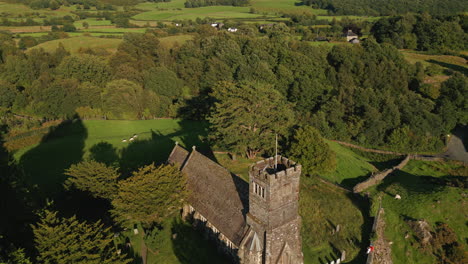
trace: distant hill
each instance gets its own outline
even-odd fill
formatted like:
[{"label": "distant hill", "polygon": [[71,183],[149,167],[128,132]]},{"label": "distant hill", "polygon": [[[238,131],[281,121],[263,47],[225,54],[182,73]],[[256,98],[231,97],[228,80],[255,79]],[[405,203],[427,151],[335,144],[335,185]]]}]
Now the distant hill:
[{"label": "distant hill", "polygon": [[433,14],[441,15],[454,14],[467,11],[468,7],[465,0],[427,0],[423,1],[415,0],[383,0],[379,1],[371,0],[303,0],[304,5],[309,5],[315,8],[321,8],[326,9],[335,14],[340,15],[365,15],[376,16],[389,15],[404,14],[410,12],[427,12]]}]

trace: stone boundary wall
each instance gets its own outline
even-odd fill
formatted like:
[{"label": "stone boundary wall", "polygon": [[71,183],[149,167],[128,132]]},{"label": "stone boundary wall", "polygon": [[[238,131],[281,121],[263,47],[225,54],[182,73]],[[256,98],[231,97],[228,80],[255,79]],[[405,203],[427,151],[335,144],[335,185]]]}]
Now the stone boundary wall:
[{"label": "stone boundary wall", "polygon": [[387,176],[396,170],[400,170],[401,169],[408,163],[411,158],[411,155],[409,155],[404,159],[396,166],[390,169],[388,169],[376,174],[374,174],[366,180],[362,182],[357,184],[353,189],[353,193],[358,193],[370,187],[379,183]]},{"label": "stone boundary wall", "polygon": [[[376,233],[377,231],[379,221],[381,216],[381,211],[382,213],[383,209],[381,206],[381,202],[380,201],[380,205],[377,213],[374,219],[374,222],[372,228],[372,233]],[[367,259],[366,264],[372,264],[374,259],[374,252],[372,252],[368,255]],[[372,245],[374,241],[370,241],[371,245]]]},{"label": "stone boundary wall", "polygon": [[370,152],[382,154],[393,155],[404,156],[408,154],[406,154],[397,152],[389,151],[382,150],[372,149],[367,148],[356,145],[346,142],[335,140],[330,140],[337,143],[341,145],[347,146],[353,148],[359,149],[366,152]]}]

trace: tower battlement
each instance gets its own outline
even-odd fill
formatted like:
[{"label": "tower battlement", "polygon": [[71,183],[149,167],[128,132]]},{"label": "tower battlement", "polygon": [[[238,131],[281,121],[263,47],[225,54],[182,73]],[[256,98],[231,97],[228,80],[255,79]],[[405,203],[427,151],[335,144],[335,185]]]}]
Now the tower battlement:
[{"label": "tower battlement", "polygon": [[292,176],[299,176],[301,172],[301,165],[278,154],[276,161],[276,169],[275,166],[275,157],[272,157],[259,161],[251,166],[249,172],[249,176],[262,180],[273,180],[285,178]]}]

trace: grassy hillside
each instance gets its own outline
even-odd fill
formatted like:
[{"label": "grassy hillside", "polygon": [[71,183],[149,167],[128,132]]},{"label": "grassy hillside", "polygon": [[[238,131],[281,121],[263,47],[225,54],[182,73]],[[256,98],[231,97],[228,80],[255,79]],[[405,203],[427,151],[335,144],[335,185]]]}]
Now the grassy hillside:
[{"label": "grassy hillside", "polygon": [[[300,213],[302,217],[302,233],[304,260],[305,263],[329,263],[341,256],[341,251],[346,250],[346,261],[343,263],[364,263],[363,254],[358,255],[366,245],[369,236],[370,224],[367,214],[367,207],[366,202],[351,194],[332,185],[323,182],[316,178],[307,178],[303,177],[301,180],[300,207]],[[341,226],[339,232],[335,232],[337,225]]]},{"label": "grassy hillside", "polygon": [[[418,264],[433,263],[441,263],[429,249],[422,246],[415,231],[409,227],[410,221],[423,220],[427,221],[433,233],[437,222],[446,223],[454,231],[459,242],[467,249],[468,228],[466,224],[467,215],[465,195],[467,190],[462,187],[455,187],[457,182],[466,184],[468,172],[468,168],[454,163],[426,162],[412,160],[403,170],[386,178],[384,182],[373,190],[373,196],[382,196],[382,206],[385,211],[386,228],[385,233],[386,239],[393,242],[392,255],[394,263],[414,263]],[[393,199],[396,194],[402,196],[401,200]]]},{"label": "grassy hillside", "polygon": [[114,52],[122,41],[122,39],[104,38],[95,37],[89,36],[79,36],[77,37],[70,37],[72,38],[54,40],[42,43],[30,49],[44,48],[43,49],[48,52],[53,52],[58,47],[59,43],[63,44],[66,50],[70,51],[72,53],[77,53],[80,48],[101,48],[106,50],[110,52]]},{"label": "grassy hillside", "polygon": [[373,172],[377,170],[371,163],[370,159],[360,156],[350,149],[342,146],[336,142],[328,141],[328,143],[333,151],[336,153],[337,167],[335,171],[323,174],[321,176],[331,181],[345,186],[351,188],[357,183],[363,180],[369,176]]},{"label": "grassy hillside", "polygon": [[[297,1],[295,0],[280,0],[276,1],[266,0],[252,0],[250,5],[245,7],[223,6],[212,6],[196,8],[185,8],[184,6],[185,0],[173,0],[170,2],[153,3],[147,2],[139,4],[135,7],[147,11],[132,17],[137,20],[167,20],[167,21],[179,19],[195,19],[198,17],[203,18],[208,17],[216,19],[224,19],[228,18],[233,19],[253,19],[264,16],[273,18],[277,18],[280,16],[280,12],[310,12],[319,15],[327,14],[327,10],[316,10],[306,6],[296,5]],[[256,14],[251,13],[251,9],[256,9]]]},{"label": "grassy hillside", "polygon": [[[41,143],[20,150],[15,153],[15,157],[23,168],[30,182],[36,184],[41,193],[47,197],[53,196],[63,190],[61,185],[65,178],[62,172],[71,165],[89,157],[105,162],[119,165],[123,171],[129,171],[152,162],[162,162],[167,158],[176,140],[188,147],[195,145],[203,147],[202,138],[204,134],[204,124],[196,121],[164,120],[130,121],[101,121],[97,120],[87,121],[78,121],[61,125],[44,137]],[[121,140],[130,138],[135,134],[139,136],[132,144]]]}]

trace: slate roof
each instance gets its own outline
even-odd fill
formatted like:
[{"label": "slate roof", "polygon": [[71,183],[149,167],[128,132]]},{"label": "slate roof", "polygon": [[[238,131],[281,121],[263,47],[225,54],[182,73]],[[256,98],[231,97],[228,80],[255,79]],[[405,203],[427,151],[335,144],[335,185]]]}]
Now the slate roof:
[{"label": "slate roof", "polygon": [[186,158],[188,151],[176,145],[169,158],[168,162],[173,164],[176,163],[182,164],[182,172],[186,173],[188,178],[189,202],[192,207],[201,214],[234,244],[239,246],[244,234],[244,229],[246,225],[245,219],[248,203],[248,184],[237,176],[233,174],[223,167],[194,149]]},{"label": "slate roof", "polygon": [[178,166],[180,168],[183,166],[186,160],[189,155],[189,152],[183,148],[176,144],[171,153],[168,159],[168,163]]},{"label": "slate roof", "polygon": [[345,34],[345,36],[350,37],[358,37],[358,35],[351,30],[347,30],[349,31]]}]

